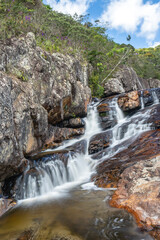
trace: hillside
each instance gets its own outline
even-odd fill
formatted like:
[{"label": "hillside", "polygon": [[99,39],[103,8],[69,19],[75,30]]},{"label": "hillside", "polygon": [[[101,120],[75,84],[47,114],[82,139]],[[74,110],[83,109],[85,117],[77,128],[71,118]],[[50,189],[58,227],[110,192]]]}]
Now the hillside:
[{"label": "hillside", "polygon": [[24,1],[16,0],[13,1],[9,0],[0,1],[0,40],[2,44],[14,37],[18,37],[26,35],[29,31],[35,33],[37,45],[41,47],[45,50],[51,53],[58,52],[76,57],[82,62],[88,61],[92,65],[93,69],[92,75],[90,78],[90,86],[93,96],[102,96],[104,91],[103,87],[105,82],[112,76],[112,74],[125,65],[131,66],[137,72],[138,76],[145,79],[152,78],[160,79],[160,47],[144,49],[134,49],[133,45],[119,44],[115,43],[107,34],[107,30],[106,26],[101,26],[100,22],[97,19],[93,24],[88,21],[88,15],[82,16],[75,15],[74,17],[53,11],[48,5],[44,5],[41,0],[22,0]]}]

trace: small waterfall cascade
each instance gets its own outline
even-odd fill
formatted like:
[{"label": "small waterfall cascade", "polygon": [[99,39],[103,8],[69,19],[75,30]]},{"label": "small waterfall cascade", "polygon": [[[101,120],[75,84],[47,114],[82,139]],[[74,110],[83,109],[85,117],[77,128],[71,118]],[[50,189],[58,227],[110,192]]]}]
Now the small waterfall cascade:
[{"label": "small waterfall cascade", "polygon": [[28,167],[26,171],[23,176],[22,176],[17,180],[17,184],[19,188],[17,192],[18,199],[22,199],[33,198],[47,194],[56,191],[56,187],[62,186],[67,183],[71,183],[81,181],[81,179],[85,178],[89,175],[90,171],[88,162],[80,155],[73,158],[70,154],[66,165],[62,160],[58,159],[54,161],[53,160],[46,162],[41,161],[35,164],[36,166],[33,168]]},{"label": "small waterfall cascade", "polygon": [[145,105],[144,107],[144,104],[143,91],[141,91],[140,98],[141,109],[144,109]]},{"label": "small waterfall cascade", "polygon": [[[111,145],[112,147],[119,144],[124,141],[125,141],[133,136],[139,135],[141,133],[145,131],[147,131],[151,129],[151,125],[150,123],[146,123],[150,112],[150,109],[143,113],[143,116],[141,112],[139,112],[139,111],[132,116],[130,116],[124,117],[124,115],[118,105],[117,103],[116,106],[116,112],[117,124],[113,127],[112,131],[113,135],[112,139],[112,143]],[[142,108],[143,109],[144,107],[144,103]],[[112,107],[112,102],[111,105]]]},{"label": "small waterfall cascade", "polygon": [[[93,164],[87,150],[86,154],[81,154],[75,153],[74,155],[69,152],[66,161],[57,157],[57,159],[52,160],[52,156],[46,157],[41,160],[33,162],[32,166],[29,165],[27,169],[23,175],[18,178],[16,185],[18,188],[16,191],[16,199],[24,199],[33,198],[55,192],[56,191],[60,191],[68,186],[69,187],[79,184],[88,180],[90,176],[94,169],[95,164]],[[87,118],[83,120],[85,120],[86,125],[85,129],[85,133],[80,139],[76,140],[70,140],[64,144],[62,148],[57,148],[59,152],[67,147],[72,145],[72,144],[84,139],[86,140],[87,148],[88,148],[89,139],[95,134],[101,131],[99,124],[99,120],[98,115],[97,108],[94,103],[88,106],[88,111]]]},{"label": "small waterfall cascade", "polygon": [[[88,106],[88,113],[85,119],[85,134],[81,138],[64,142],[64,145],[62,147],[55,149],[55,152],[58,151],[63,154],[63,150],[65,150],[67,155],[64,158],[57,154],[54,158],[48,153],[47,157],[43,157],[41,160],[33,161],[31,165],[29,165],[24,174],[17,179],[16,188],[16,199],[24,199],[33,198],[59,192],[67,191],[75,186],[80,185],[85,182],[89,181],[91,174],[95,171],[95,167],[98,162],[94,160],[92,160],[92,156],[88,154],[88,148],[91,137],[99,133],[103,133],[100,124],[99,114],[97,110],[97,104],[92,104]],[[107,155],[103,156],[101,160],[115,154],[115,146],[118,150],[117,151],[121,151],[121,148],[118,149],[119,145],[127,140],[139,135],[143,132],[147,131],[152,130],[151,123],[147,121],[150,115],[151,107],[145,107],[143,99],[141,99],[141,109],[137,110],[135,113],[129,114],[124,115],[117,102],[117,96],[108,101],[109,107],[108,120],[115,122],[114,126],[107,131],[112,132],[111,136],[112,136],[108,150]],[[81,153],[71,152],[66,147],[71,146],[76,143],[78,144],[81,140],[85,140],[87,145],[85,153]],[[153,105],[159,103],[158,97],[153,90],[152,94],[154,101]],[[141,98],[143,97],[141,92]]]},{"label": "small waterfall cascade", "polygon": [[114,98],[110,101],[109,106],[110,107],[109,116],[110,120],[112,120],[116,119],[118,123],[122,121],[124,118],[124,114],[120,108],[119,107],[117,102],[117,98]]},{"label": "small waterfall cascade", "polygon": [[159,104],[159,100],[155,91],[152,91],[152,95],[154,103],[155,104]]}]

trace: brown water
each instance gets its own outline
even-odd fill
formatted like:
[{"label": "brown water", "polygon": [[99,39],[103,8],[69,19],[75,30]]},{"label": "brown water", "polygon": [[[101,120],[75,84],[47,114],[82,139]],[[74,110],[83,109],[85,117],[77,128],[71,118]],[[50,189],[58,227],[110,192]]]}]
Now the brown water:
[{"label": "brown water", "polygon": [[116,209],[109,206],[108,201],[111,196],[111,191],[99,191],[90,190],[90,191],[74,189],[70,194],[65,196],[62,198],[52,199],[43,201],[37,200],[33,202],[25,202],[20,204],[14,209],[10,211],[0,219],[0,240],[70,240],[101,240],[105,239],[110,240],[151,240],[152,238],[146,233],[141,232],[137,227],[133,218],[130,214],[123,210]]}]

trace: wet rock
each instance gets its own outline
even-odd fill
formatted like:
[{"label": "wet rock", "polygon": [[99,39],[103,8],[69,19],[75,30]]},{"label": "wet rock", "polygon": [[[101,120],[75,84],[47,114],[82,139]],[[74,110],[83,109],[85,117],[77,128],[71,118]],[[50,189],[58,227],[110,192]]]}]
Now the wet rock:
[{"label": "wet rock", "polygon": [[70,146],[65,149],[72,151],[76,153],[83,154],[85,154],[87,150],[87,144],[86,140],[81,140],[77,142],[76,143],[71,145],[72,146]]},{"label": "wet rock", "polygon": [[84,128],[79,128],[75,129],[71,128],[64,128],[54,127],[50,125],[49,128],[50,134],[50,138],[45,142],[44,147],[45,148],[51,147],[53,148],[59,145],[62,141],[72,139],[73,137],[77,137],[84,134]]},{"label": "wet rock", "polygon": [[5,213],[10,209],[16,205],[16,202],[11,199],[6,199],[0,198],[0,216],[1,216]]},{"label": "wet rock", "polygon": [[30,229],[28,230],[27,230],[20,234],[20,236],[15,240],[29,240],[33,238],[34,236],[34,230]]},{"label": "wet rock", "polygon": [[116,117],[110,116],[110,112],[114,109],[111,109],[109,102],[112,101],[112,97],[110,97],[105,99],[98,105],[97,109],[99,113],[100,125],[103,130],[105,130],[113,127],[117,124],[117,120]]},{"label": "wet rock", "polygon": [[[159,205],[160,197],[160,178],[159,180],[160,172],[160,156],[146,161],[140,161],[124,170],[120,177],[121,178],[118,184],[118,188],[115,193],[110,204],[119,208],[124,208],[128,210],[135,215],[139,225],[144,228],[148,230],[154,230],[154,227],[156,232],[160,225],[160,203]],[[157,235],[155,239],[159,239],[160,235]]]},{"label": "wet rock", "polygon": [[59,126],[65,128],[63,127],[68,128],[81,128],[85,126],[85,123],[83,119],[79,118],[71,118],[73,119],[66,120],[62,122]]},{"label": "wet rock", "polygon": [[[38,161],[42,161],[46,162],[50,161],[54,161],[58,159],[62,161],[63,161],[66,165],[69,157],[74,155],[74,152],[70,151],[69,147],[68,149],[62,150],[53,151],[51,149],[50,151],[42,152],[35,154],[29,157],[30,162],[31,160],[34,161],[34,160]],[[33,166],[35,165],[31,163],[31,166]]]},{"label": "wet rock", "polygon": [[160,104],[157,105],[154,106],[154,108],[153,106],[150,112],[150,115],[146,122],[150,124],[152,128],[153,127],[155,129],[160,129],[160,113],[159,115],[160,111]]},{"label": "wet rock", "polygon": [[121,109],[125,112],[125,111],[129,111],[135,109],[140,108],[140,102],[139,98],[138,91],[132,91],[134,92],[130,92],[119,97],[118,100],[118,104]]},{"label": "wet rock", "polygon": [[[116,187],[118,182],[120,178],[121,173],[128,167],[129,167],[138,162],[141,160],[151,159],[159,154],[160,144],[160,131],[159,129],[157,130],[153,130],[143,133],[138,137],[136,137],[129,139],[121,144],[114,147],[113,149],[108,148],[92,156],[93,159],[100,159],[103,157],[104,160],[97,167],[97,173],[95,177],[93,178],[96,184],[101,187]],[[107,156],[111,151],[112,150],[113,154],[111,157],[106,158],[103,156]],[[122,150],[116,154],[114,154],[120,149]]]},{"label": "wet rock", "polygon": [[110,141],[112,137],[112,132],[110,131],[105,131],[107,132],[103,132],[99,134],[94,135],[90,140],[88,150],[89,154],[93,154],[98,152],[108,147],[109,147]]},{"label": "wet rock", "polygon": [[107,102],[103,102],[99,105],[98,105],[97,109],[99,113],[103,113],[111,111],[110,110],[109,103]]}]

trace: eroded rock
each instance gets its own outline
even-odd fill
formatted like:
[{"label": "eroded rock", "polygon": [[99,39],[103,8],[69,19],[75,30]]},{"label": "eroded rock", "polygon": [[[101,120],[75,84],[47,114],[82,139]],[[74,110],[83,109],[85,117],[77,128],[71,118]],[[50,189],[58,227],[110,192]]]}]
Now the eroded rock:
[{"label": "eroded rock", "polygon": [[[86,116],[87,110],[87,106],[91,97],[91,92],[88,86],[88,79],[90,72],[90,66],[86,63],[74,58],[70,56],[65,56],[59,53],[53,53],[52,55],[36,46],[35,38],[33,33],[28,33],[27,35],[18,39],[14,38],[4,45],[0,45],[0,77],[0,116],[1,120],[0,125],[0,148],[1,152],[0,159],[0,182],[5,179],[20,172],[23,159],[44,146],[44,144],[51,136],[49,124],[56,125],[62,121],[69,120],[71,125],[77,127],[83,124],[82,122],[68,119]],[[60,137],[60,141],[67,139],[72,136],[83,134],[83,129],[78,130],[64,130],[64,138],[59,130]]]},{"label": "eroded rock", "polygon": [[105,131],[107,132],[103,132],[99,134],[94,135],[90,140],[88,150],[89,154],[93,154],[103,150],[104,149],[108,147],[109,147],[110,142],[112,138],[112,132],[110,131]]},{"label": "eroded rock", "polygon": [[150,158],[156,157],[159,153],[160,140],[159,142],[160,135],[160,131],[159,129],[157,130],[151,130],[147,132],[141,134],[140,136],[129,139],[128,140],[123,142],[122,145],[116,145],[112,150],[112,152],[116,152],[119,149],[125,147],[125,149],[111,157],[105,159],[104,156],[107,156],[109,150],[105,149],[102,151],[92,156],[93,159],[100,159],[103,157],[104,160],[97,167],[97,173],[95,177],[93,178],[96,184],[100,187],[117,187],[117,184],[120,178],[121,173],[127,168],[140,161],[141,160],[152,159]]},{"label": "eroded rock", "polygon": [[[120,177],[121,178],[118,184],[118,188],[115,193],[110,204],[119,208],[124,208],[128,210],[135,215],[139,225],[144,228],[148,230],[154,230],[154,228],[159,228],[160,224],[160,203],[159,205],[160,197],[160,156],[146,161],[140,161],[124,170]],[[156,237],[156,239],[160,239],[159,233]]]},{"label": "eroded rock", "polygon": [[118,104],[121,109],[125,112],[125,111],[129,111],[135,109],[140,108],[140,102],[139,98],[138,91],[132,91],[134,92],[130,92],[119,97],[118,100]]}]

